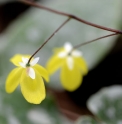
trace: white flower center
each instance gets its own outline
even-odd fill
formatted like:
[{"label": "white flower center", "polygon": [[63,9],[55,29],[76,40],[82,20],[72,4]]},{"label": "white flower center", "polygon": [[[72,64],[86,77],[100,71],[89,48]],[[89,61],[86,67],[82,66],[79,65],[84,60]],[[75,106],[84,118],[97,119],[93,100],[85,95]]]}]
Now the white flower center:
[{"label": "white flower center", "polygon": [[60,52],[58,55],[59,58],[65,58],[66,56],[66,59],[67,65],[70,70],[72,70],[74,66],[74,62],[73,57],[78,57],[82,56],[82,52],[81,52],[77,50],[71,50],[73,49],[72,45],[68,42],[66,42],[64,46],[64,51]]},{"label": "white flower center", "polygon": [[19,62],[20,66],[24,68],[26,68],[27,75],[31,77],[33,79],[35,79],[35,72],[33,68],[32,67],[33,65],[34,67],[35,63],[36,65],[39,60],[39,57],[36,58],[32,60],[29,64],[30,66],[28,68],[27,64],[29,59],[27,58],[22,57],[22,62]]},{"label": "white flower center", "polygon": [[71,54],[72,56],[77,57],[81,57],[82,56],[82,52],[77,50],[73,50]]},{"label": "white flower center", "polygon": [[67,64],[69,69],[72,70],[74,65],[74,61],[72,57],[70,56],[68,56],[66,60]]},{"label": "white flower center", "polygon": [[31,77],[33,79],[35,79],[35,72],[33,68],[31,67],[27,67],[26,69],[27,75]]},{"label": "white flower center", "polygon": [[67,41],[64,45],[64,48],[67,53],[71,52],[72,48],[73,48],[71,44],[68,42]]}]

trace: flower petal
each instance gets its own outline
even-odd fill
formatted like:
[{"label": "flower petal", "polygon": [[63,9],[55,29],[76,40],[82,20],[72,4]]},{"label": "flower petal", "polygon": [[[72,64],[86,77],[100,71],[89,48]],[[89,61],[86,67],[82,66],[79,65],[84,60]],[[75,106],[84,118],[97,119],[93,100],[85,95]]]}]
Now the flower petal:
[{"label": "flower petal", "polygon": [[88,72],[88,70],[86,62],[84,59],[85,58],[80,57],[76,57],[76,59],[74,56],[75,64],[76,62],[77,66],[81,69],[83,75],[86,75]]},{"label": "flower petal", "polygon": [[44,83],[42,78],[37,71],[35,71],[36,77],[37,78],[33,79],[28,76],[27,77],[26,71],[23,71],[23,72],[20,84],[22,93],[25,99],[30,103],[36,104],[40,104],[43,99],[44,99],[46,94],[45,93],[45,88]]},{"label": "flower petal", "polygon": [[39,57],[38,57],[34,59],[30,62],[30,65],[33,66],[38,63],[39,59]]},{"label": "flower petal", "polygon": [[10,60],[14,65],[19,66],[20,66],[19,62],[22,62],[22,57],[27,58],[31,57],[29,56],[31,55],[27,55],[17,54],[10,59]]},{"label": "flower petal", "polygon": [[74,66],[73,70],[69,70],[69,67],[68,69],[67,64],[63,64],[65,65],[62,67],[60,78],[61,78],[61,82],[64,88],[69,91],[74,91],[75,90],[81,85],[82,81],[82,76],[80,71],[78,67],[74,64]]},{"label": "flower petal", "polygon": [[74,65],[74,61],[72,57],[70,56],[69,55],[66,59],[67,65],[70,71],[71,70],[72,70]]},{"label": "flower petal", "polygon": [[8,76],[6,81],[6,85],[5,88],[7,93],[12,93],[16,88],[19,84],[20,83],[20,79],[23,69],[23,68],[18,67],[14,69],[13,69]]},{"label": "flower petal", "polygon": [[58,55],[59,58],[63,58],[67,56],[67,53],[65,52],[60,52]]},{"label": "flower petal", "polygon": [[24,68],[26,67],[26,64],[22,62],[19,62],[19,65]]},{"label": "flower petal", "polygon": [[34,66],[33,65],[34,70],[38,71],[39,74],[48,82],[49,82],[49,76],[47,70],[41,66],[37,64]]},{"label": "flower petal", "polygon": [[22,57],[22,60],[25,65],[26,65],[29,59],[30,58],[26,58]]},{"label": "flower petal", "polygon": [[29,76],[33,79],[35,79],[35,72],[33,68],[32,67],[28,67],[27,70],[27,72],[28,76]]},{"label": "flower petal", "polygon": [[82,56],[82,52],[77,50],[73,50],[72,52],[72,56],[77,57],[81,57]]},{"label": "flower petal", "polygon": [[73,48],[70,42],[66,42],[64,45],[64,47],[67,53],[69,53],[72,49]]},{"label": "flower petal", "polygon": [[49,74],[53,74],[55,71],[61,67],[65,59],[63,58],[59,58],[58,55],[55,55],[51,57],[48,61],[46,65],[47,69],[49,73]]},{"label": "flower petal", "polygon": [[66,50],[62,47],[60,48],[54,48],[53,50],[54,54],[59,54],[57,53],[62,52]]}]

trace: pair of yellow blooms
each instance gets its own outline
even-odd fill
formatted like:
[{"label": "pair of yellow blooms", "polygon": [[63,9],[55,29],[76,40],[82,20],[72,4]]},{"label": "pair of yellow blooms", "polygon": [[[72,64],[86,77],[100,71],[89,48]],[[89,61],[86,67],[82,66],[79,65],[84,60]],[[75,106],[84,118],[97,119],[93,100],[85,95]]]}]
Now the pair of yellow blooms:
[{"label": "pair of yellow blooms", "polygon": [[8,76],[6,82],[6,92],[8,93],[12,93],[20,83],[21,91],[25,99],[30,103],[37,104],[41,103],[41,102],[45,97],[46,96],[44,83],[43,78],[48,82],[49,82],[49,78],[48,74],[53,74],[57,69],[61,68],[61,72],[60,76],[61,82],[64,88],[69,91],[73,91],[77,89],[80,85],[82,83],[83,75],[87,74],[88,71],[87,66],[85,61],[82,57],[82,53],[80,51],[76,50],[72,50],[72,48],[73,48],[71,44],[67,42],[64,46],[63,48],[57,48],[54,50],[54,54],[49,60],[47,63],[46,68],[47,66],[47,70],[38,64],[36,63],[39,61],[39,57],[38,57],[34,59],[34,57],[30,62],[28,66],[27,64],[30,57],[29,55],[24,55],[18,54],[11,58],[10,60],[13,64],[17,66],[17,68],[13,69]]}]

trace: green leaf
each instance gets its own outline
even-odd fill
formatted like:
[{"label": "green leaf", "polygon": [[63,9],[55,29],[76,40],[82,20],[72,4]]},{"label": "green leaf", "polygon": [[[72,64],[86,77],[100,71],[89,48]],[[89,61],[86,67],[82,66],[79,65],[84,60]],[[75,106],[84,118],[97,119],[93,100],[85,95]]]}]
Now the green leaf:
[{"label": "green leaf", "polygon": [[21,90],[16,90],[14,93],[10,94],[5,93],[4,88],[0,88],[0,124],[66,124],[70,123],[70,121],[60,114],[55,104],[54,100],[52,96],[48,94],[47,95],[46,99],[39,105],[36,105],[30,104],[26,101],[25,100],[22,95],[20,91]]},{"label": "green leaf", "polygon": [[[6,78],[11,69],[14,67],[9,61],[10,58],[17,53],[32,54],[61,24],[66,18],[66,17],[61,16],[54,14],[38,9],[32,8],[15,21],[1,36],[0,39],[1,43],[0,48],[0,123],[5,124],[15,123],[18,124],[22,123],[23,124],[42,124],[46,123],[53,124],[57,124],[57,123],[61,124],[69,123],[58,111],[55,106],[54,102],[50,98],[50,96],[46,98],[46,99],[42,104],[38,105],[32,105],[26,102],[22,95],[18,89],[12,94],[6,94],[4,88]],[[58,0],[54,0],[49,2],[45,2],[44,5],[51,7],[55,9],[60,10],[74,14],[87,20],[98,24],[113,28],[119,28],[120,11],[121,5],[121,0],[116,0],[118,1],[112,0],[101,1],[95,0],[91,1],[87,0],[82,0],[68,1],[64,0],[60,1]],[[40,62],[43,66],[52,54],[51,52],[54,47],[62,47],[66,41],[70,41],[74,45],[106,34],[104,31],[82,24],[76,21],[72,20],[55,35],[45,46],[37,55],[37,56],[41,57]],[[99,62],[109,51],[112,47],[116,38],[110,38],[87,45],[81,48],[82,51],[90,69],[94,68]],[[56,75],[50,80],[56,84],[54,86],[51,82],[50,85],[53,87],[57,85],[59,81],[59,77]]]},{"label": "green leaf", "polygon": [[87,105],[90,111],[95,115],[101,120],[107,122],[107,123],[120,124],[122,123],[122,86],[120,85],[114,85],[116,86],[112,86],[101,89],[100,91],[90,97],[87,103]]},{"label": "green leaf", "polygon": [[[8,59],[15,54],[18,53],[32,54],[39,47],[63,22],[68,17],[66,17],[49,12],[39,9],[35,8],[31,8],[30,10],[25,13],[25,14],[20,16],[6,31],[2,39],[5,44],[7,44],[5,48],[1,54],[8,57]],[[52,1],[45,1],[43,4],[49,7],[76,15],[88,21],[105,26],[112,28],[119,29],[120,19],[121,0],[109,0],[101,1],[95,0],[91,1],[87,0],[74,0],[76,1],[71,0],[70,2],[65,0],[61,1],[54,0]],[[45,65],[47,60],[52,54],[52,49],[56,47],[62,47],[66,41],[70,41],[73,45],[76,45],[101,36],[102,36],[109,33],[100,29],[94,28],[90,26],[86,25],[74,20],[72,20],[67,24],[41,49],[41,51],[36,55],[41,57],[40,62],[43,65]],[[114,45],[116,37],[115,36],[113,37],[107,38],[87,45],[80,48],[82,50],[84,58],[86,59],[89,69],[89,70],[95,67],[106,55]],[[55,74],[51,79],[51,81],[50,86],[54,87],[59,88],[61,87],[59,79],[59,75]]]},{"label": "green leaf", "polygon": [[96,121],[93,117],[87,116],[82,116],[79,118],[78,119],[75,123],[76,124],[106,124],[101,122],[102,121]]}]

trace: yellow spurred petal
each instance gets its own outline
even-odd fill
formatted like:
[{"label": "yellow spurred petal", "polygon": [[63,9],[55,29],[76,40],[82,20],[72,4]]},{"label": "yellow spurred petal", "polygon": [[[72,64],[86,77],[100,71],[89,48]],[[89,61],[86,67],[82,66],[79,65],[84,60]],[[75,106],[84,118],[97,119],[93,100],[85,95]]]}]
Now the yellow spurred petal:
[{"label": "yellow spurred petal", "polygon": [[23,68],[19,67],[18,67],[14,69],[13,69],[8,76],[6,82],[6,84],[5,88],[7,93],[10,93],[14,91],[19,84],[20,82],[20,78],[22,74]]},{"label": "yellow spurred petal", "polygon": [[57,48],[53,49],[54,54],[56,54],[60,52],[63,52],[65,50],[62,46],[61,48]]},{"label": "yellow spurred petal", "polygon": [[41,66],[37,64],[34,66],[33,67],[35,71],[36,69],[39,73],[41,77],[42,76],[48,83],[49,81],[49,76],[47,70]]},{"label": "yellow spurred petal", "polygon": [[17,54],[10,59],[10,60],[14,65],[19,66],[20,66],[19,63],[20,62],[22,62],[22,57],[27,58],[31,57],[29,56],[31,55],[27,55]]},{"label": "yellow spurred petal", "polygon": [[45,97],[45,88],[44,83],[42,78],[38,72],[38,71],[35,70],[35,79],[30,78],[26,73],[26,71],[23,71],[23,72],[20,83],[22,93],[25,99],[30,103],[37,104],[41,103],[41,102]]},{"label": "yellow spurred petal", "polygon": [[59,58],[58,55],[55,55],[51,57],[48,61],[46,67],[49,73],[49,74],[53,74],[55,71],[61,67],[65,60],[65,58]]},{"label": "yellow spurred petal", "polygon": [[79,68],[80,69],[81,69],[83,75],[86,75],[88,72],[88,70],[86,62],[82,57],[74,57],[74,60],[77,65]]},{"label": "yellow spurred petal", "polygon": [[82,77],[80,69],[74,64],[73,69],[71,70],[69,69],[66,63],[65,63],[62,68],[60,78],[61,78],[61,82],[64,88],[69,91],[74,91],[75,90],[81,85],[82,81]]}]

